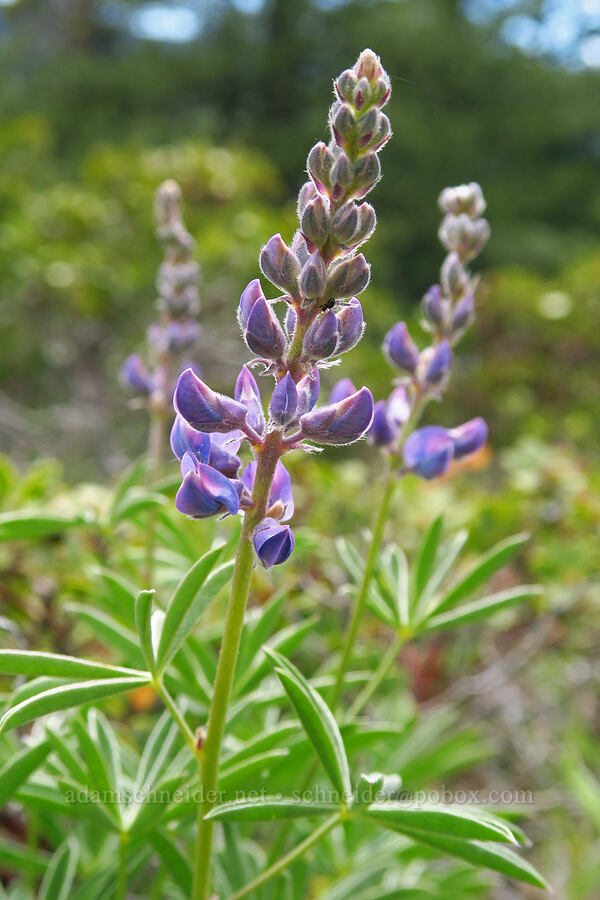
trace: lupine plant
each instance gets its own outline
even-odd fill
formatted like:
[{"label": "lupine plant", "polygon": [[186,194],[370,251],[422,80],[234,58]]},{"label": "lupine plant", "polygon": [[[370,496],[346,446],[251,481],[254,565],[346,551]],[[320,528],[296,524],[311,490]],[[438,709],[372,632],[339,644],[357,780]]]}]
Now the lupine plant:
[{"label": "lupine plant", "polygon": [[[374,674],[351,671],[356,639],[367,605],[402,639],[474,620],[538,592],[530,586],[464,603],[524,540],[521,535],[495,548],[466,573],[451,574],[466,536],[443,543],[440,519],[429,529],[412,572],[398,546],[383,546],[385,524],[399,475],[440,478],[456,460],[474,453],[486,440],[487,428],[480,418],[451,429],[416,424],[427,403],[443,394],[457,340],[473,319],[475,280],[465,268],[489,236],[480,189],[474,185],[445,191],[440,200],[446,215],[439,235],[450,252],[442,268],[442,285],[427,292],[422,308],[434,344],[419,352],[402,323],[389,330],[384,350],[401,375],[388,400],[375,405],[370,390],[339,382],[329,403],[319,405],[320,371],[336,362],[360,340],[366,325],[358,298],[369,282],[369,266],[360,249],[376,227],[375,209],[362,198],[380,181],[379,152],[392,134],[385,112],[391,84],[376,55],[368,49],[337,80],[329,120],[331,140],[312,147],[298,201],[299,229],[288,244],[277,233],[259,253],[262,273],[274,291],[255,279],[243,290],[236,315],[251,358],[242,368],[230,397],[213,391],[190,366],[172,387],[181,354],[197,331],[191,319],[197,299],[190,238],[179,219],[179,191],[171,181],[159,189],[156,214],[168,254],[159,275],[161,322],[149,332],[155,368],[150,371],[137,356],[126,361],[123,377],[145,397],[152,417],[150,477],[160,474],[164,426],[173,400],[175,416],[169,443],[181,466],[172,517],[165,509],[168,489],[135,505],[136,475],[129,473],[117,488],[111,508],[129,510],[112,524],[148,531],[148,505],[162,512],[151,540],[152,567],[131,559],[124,572],[102,569],[101,609],[79,608],[80,619],[112,654],[111,662],[22,649],[0,649],[0,674],[16,677],[1,719],[0,801],[16,800],[28,818],[26,847],[0,845],[0,862],[27,875],[10,896],[94,900],[132,896],[229,900],[318,897],[322,900],[483,896],[490,886],[484,868],[543,888],[542,876],[510,847],[527,841],[510,814],[483,805],[415,799],[403,793],[444,777],[483,755],[478,736],[461,731],[452,711],[422,720],[405,713],[385,724],[362,717],[397,656],[397,641]],[[367,436],[387,462],[384,489],[365,563],[349,540],[338,544],[357,597],[339,659],[309,680],[286,658],[316,625],[312,617],[278,629],[287,597],[277,592],[263,607],[247,609],[254,569],[283,565],[294,551],[292,481],[282,458],[292,453],[351,444]],[[165,711],[150,729],[140,726],[142,749],[121,724],[115,729],[96,705],[146,691],[161,700]],[[61,523],[31,516],[2,519],[0,538],[54,534]],[[361,688],[352,706],[337,713],[343,695]],[[233,525],[225,543],[216,536],[221,518]],[[227,591],[227,609],[222,618],[218,598]],[[166,603],[162,595],[172,581],[177,584]],[[253,369],[268,387],[261,394]],[[156,591],[147,582],[154,571]]]}]

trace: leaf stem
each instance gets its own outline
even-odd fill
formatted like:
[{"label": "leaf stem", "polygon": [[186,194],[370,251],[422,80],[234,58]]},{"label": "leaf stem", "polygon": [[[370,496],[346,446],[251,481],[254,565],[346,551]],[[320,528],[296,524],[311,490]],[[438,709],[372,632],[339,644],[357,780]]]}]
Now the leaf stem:
[{"label": "leaf stem", "polygon": [[162,681],[157,681],[154,685],[166,708],[167,708],[195,757],[199,758],[200,753],[197,741],[191,729],[178,709],[173,699]]},{"label": "leaf stem", "polygon": [[355,699],[348,712],[347,717],[349,721],[359,715],[388,674],[395,661],[404,642],[404,638],[397,633],[392,643],[382,658],[380,663],[372,678],[367,682],[362,690]]},{"label": "leaf stem", "polygon": [[128,838],[125,833],[121,833],[119,841],[118,867],[117,876],[117,882],[115,896],[115,900],[126,900],[127,890],[127,858]]},{"label": "leaf stem", "polygon": [[224,629],[207,727],[206,738],[199,758],[202,798],[198,805],[193,900],[208,900],[210,885],[214,820],[204,818],[218,800],[219,759],[229,701],[235,672],[254,562],[252,535],[255,525],[264,518],[277,462],[280,455],[281,432],[274,431],[267,435],[265,442],[258,452],[257,467],[253,493],[253,508],[245,514],[236,556]]},{"label": "leaf stem", "polygon": [[334,828],[343,819],[343,813],[335,813],[335,814],[327,819],[313,832],[292,850],[242,888],[229,896],[226,900],[241,900],[249,894],[283,871]]}]

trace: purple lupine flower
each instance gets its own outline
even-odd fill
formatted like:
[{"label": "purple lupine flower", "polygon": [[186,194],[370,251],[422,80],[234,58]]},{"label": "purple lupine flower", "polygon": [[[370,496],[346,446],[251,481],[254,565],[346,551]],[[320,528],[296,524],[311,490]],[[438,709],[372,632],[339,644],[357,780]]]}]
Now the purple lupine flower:
[{"label": "purple lupine flower", "polygon": [[[278,518],[284,521],[289,520],[294,514],[294,505],[290,475],[280,459],[277,464],[269,497],[267,507],[269,513],[274,507],[279,509]],[[241,477],[242,482],[249,492],[253,490],[257,466],[256,461],[252,461],[245,468]]]},{"label": "purple lupine flower", "polygon": [[296,386],[298,397],[296,416],[298,418],[303,415],[312,410],[318,401],[320,390],[320,378],[319,371],[316,367],[313,371],[302,377]]},{"label": "purple lupine flower", "polygon": [[311,255],[304,265],[300,274],[299,285],[300,290],[303,296],[310,299],[314,299],[318,298],[322,295],[325,288],[327,272],[324,260],[317,249]]},{"label": "purple lupine flower", "polygon": [[477,417],[449,431],[449,435],[453,442],[454,450],[454,458],[459,459],[477,452],[486,443],[488,436],[488,425],[482,417]]},{"label": "purple lupine flower", "polygon": [[120,376],[123,383],[137,394],[148,395],[152,392],[154,385],[152,376],[141,357],[137,354],[132,354],[126,358],[122,364],[120,372]]},{"label": "purple lupine flower", "polygon": [[398,435],[398,429],[393,419],[389,416],[386,401],[382,400],[375,404],[372,424],[368,432],[368,439],[374,446],[383,447],[388,446],[394,442]]},{"label": "purple lupine flower", "polygon": [[329,358],[335,351],[338,341],[338,321],[334,310],[329,310],[316,319],[313,324],[308,330],[304,338],[303,347],[304,354],[307,359],[317,360]]},{"label": "purple lupine flower", "polygon": [[260,297],[264,298],[264,294],[259,279],[253,279],[245,288],[240,298],[237,315],[238,321],[242,330],[245,330],[251,312],[255,302]]},{"label": "purple lupine flower", "polygon": [[330,393],[330,404],[335,404],[355,394],[357,389],[350,378],[346,377],[336,382]]},{"label": "purple lupine flower", "polygon": [[300,421],[302,428],[303,435],[307,438],[321,444],[330,445],[344,445],[352,443],[360,439],[370,427],[373,417],[374,403],[372,393],[364,386],[361,390],[341,401],[315,410],[303,416]]},{"label": "purple lupine flower", "polygon": [[174,400],[175,409],[193,427],[200,431],[224,433],[243,426],[246,418],[246,407],[229,397],[214,392],[200,379],[195,375],[191,369],[187,369],[179,377],[175,391]]},{"label": "purple lupine flower", "polygon": [[414,373],[419,362],[419,352],[408,331],[406,323],[402,322],[398,322],[389,330],[384,339],[383,348],[385,353],[391,362],[402,370],[410,373]]},{"label": "purple lupine flower", "polygon": [[177,493],[175,500],[176,508],[185,515],[195,518],[205,518],[221,513],[236,515],[239,509],[239,498],[236,488],[229,479],[210,466],[198,461],[194,454],[188,451],[184,455],[181,462],[181,470],[183,481]]},{"label": "purple lupine flower", "polygon": [[248,367],[244,363],[235,384],[234,397],[236,401],[240,403],[245,407],[247,412],[246,419],[247,424],[259,435],[263,433],[265,425],[265,421],[261,398],[259,389],[255,379]]},{"label": "purple lupine flower", "polygon": [[440,426],[426,426],[417,430],[410,435],[403,448],[403,456],[408,469],[428,480],[441,476],[448,470],[452,462],[454,454],[454,443],[448,431]]},{"label": "purple lupine flower", "polygon": [[294,534],[289,525],[283,525],[270,518],[266,518],[255,529],[253,535],[253,543],[256,554],[262,565],[266,568],[284,563],[289,557],[293,551],[295,544]]},{"label": "purple lupine flower", "polygon": [[256,298],[249,314],[244,334],[244,338],[249,348],[262,357],[275,360],[281,358],[287,343],[285,335],[278,320],[262,294]]},{"label": "purple lupine flower", "polygon": [[170,434],[170,445],[175,455],[181,460],[186,452],[190,452],[200,461],[208,464],[210,455],[211,443],[210,435],[196,430],[180,415],[177,413]]},{"label": "purple lupine flower", "polygon": [[435,386],[441,383],[447,375],[451,366],[453,355],[449,342],[444,338],[434,349],[425,369],[424,381],[429,385]]},{"label": "purple lupine flower", "polygon": [[354,347],[359,342],[363,335],[365,329],[365,325],[362,307],[358,299],[352,298],[337,314],[338,341],[335,350],[336,355],[346,352]]},{"label": "purple lupine flower", "polygon": [[210,435],[210,451],[208,460],[208,464],[229,478],[236,479],[242,463],[241,460],[237,454],[240,446],[242,434],[238,430],[226,433],[214,433]]},{"label": "purple lupine flower", "polygon": [[278,287],[285,291],[294,293],[297,289],[297,281],[300,270],[298,259],[291,249],[284,242],[280,234],[275,234],[260,251],[260,266],[266,278]]},{"label": "purple lupine flower", "polygon": [[286,372],[285,376],[277,383],[273,391],[269,407],[269,411],[272,418],[278,425],[285,427],[291,423],[297,417],[298,397],[298,391],[295,383],[289,372]]},{"label": "purple lupine flower", "polygon": [[455,332],[462,331],[472,323],[475,315],[475,305],[474,298],[472,293],[467,293],[464,297],[457,302],[452,313],[452,330]]},{"label": "purple lupine flower", "polygon": [[440,285],[436,284],[429,289],[423,297],[422,302],[422,309],[425,316],[434,326],[440,326],[444,324],[445,318],[445,307],[447,304],[444,299]]},{"label": "purple lupine flower", "polygon": [[408,391],[406,385],[402,384],[394,388],[389,397],[387,403],[387,414],[390,420],[398,426],[404,425],[409,418],[411,413],[411,405]]}]

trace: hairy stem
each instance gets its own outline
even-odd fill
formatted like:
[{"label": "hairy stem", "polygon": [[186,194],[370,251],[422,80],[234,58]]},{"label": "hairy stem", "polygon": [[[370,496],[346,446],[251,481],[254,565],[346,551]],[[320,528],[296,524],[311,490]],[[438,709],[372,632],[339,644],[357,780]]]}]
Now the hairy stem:
[{"label": "hairy stem", "polygon": [[254,506],[245,516],[236,556],[223,635],[209,715],[206,736],[200,757],[200,776],[202,787],[202,799],[198,806],[198,813],[193,900],[207,900],[210,888],[212,850],[214,827],[214,821],[204,818],[217,802],[218,794],[219,760],[228,707],[239,649],[254,562],[252,535],[255,525],[264,518],[276,466],[280,453],[280,432],[273,432],[267,436],[264,446],[258,451],[257,469],[253,493]]},{"label": "hairy stem", "polygon": [[342,817],[342,813],[336,813],[325,821],[303,841],[292,850],[242,888],[229,896],[226,900],[240,900],[279,874],[320,840],[340,822]]}]

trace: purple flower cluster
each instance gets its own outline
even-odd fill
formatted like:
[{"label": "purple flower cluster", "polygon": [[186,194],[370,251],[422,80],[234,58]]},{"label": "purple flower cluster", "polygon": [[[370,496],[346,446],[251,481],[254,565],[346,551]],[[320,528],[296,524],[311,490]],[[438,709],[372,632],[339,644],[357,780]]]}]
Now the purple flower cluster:
[{"label": "purple flower cluster", "polygon": [[[247,365],[241,369],[232,398],[215,392],[189,368],[180,375],[173,400],[177,414],[171,437],[172,448],[180,459],[183,481],[176,498],[177,509],[194,517],[243,512],[252,528],[254,550],[264,567],[283,563],[294,549],[294,536],[288,524],[294,509],[289,475],[280,458],[293,449],[315,449],[314,445],[345,445],[361,439],[371,426],[375,404],[368,388],[348,391],[319,408],[320,369],[336,361],[360,341],[365,327],[362,306],[356,296],[369,284],[370,268],[359,248],[370,237],[377,223],[374,208],[362,199],[381,177],[378,153],[391,135],[389,120],[382,110],[390,95],[390,81],[373,51],[365,50],[353,68],[345,71],[335,82],[336,99],[329,113],[331,141],[317,143],[309,153],[307,167],[310,179],[299,191],[298,216],[300,225],[289,247],[278,233],[260,251],[261,272],[281,293],[268,300],[258,279],[251,281],[241,295],[237,317],[246,344],[254,356],[250,363],[275,379],[266,415],[257,384]],[[249,445],[253,458],[243,470],[238,452],[243,444]],[[284,306],[281,318],[275,311],[276,303]]]},{"label": "purple flower cluster", "polygon": [[[454,459],[459,459],[478,451],[487,439],[487,424],[479,417],[457,428],[448,430],[438,426],[427,426],[411,433],[426,403],[433,398],[440,399],[449,379],[455,345],[474,318],[474,295],[477,283],[466,267],[488,241],[490,230],[487,221],[480,217],[486,206],[480,186],[473,183],[443,190],[438,201],[445,215],[439,233],[440,239],[449,252],[441,268],[441,284],[431,288],[423,298],[424,327],[435,335],[432,345],[420,351],[404,322],[395,323],[384,338],[383,350],[386,357],[401,374],[388,398],[375,403],[373,421],[369,431],[369,441],[396,458],[402,449],[406,469],[427,479],[438,477],[446,472]],[[339,399],[354,386],[345,378],[336,384],[331,395]]]},{"label": "purple flower cluster", "polygon": [[190,352],[197,343],[200,333],[200,326],[194,318],[199,309],[198,288],[199,267],[192,257],[194,242],[183,223],[180,210],[181,192],[176,182],[169,180],[159,186],[156,194],[155,209],[158,236],[165,248],[165,258],[159,269],[157,280],[159,321],[152,323],[147,330],[147,342],[152,365],[150,369],[139,354],[130,355],[124,362],[121,369],[121,379],[135,395],[142,397],[150,410],[159,415],[167,415],[173,395],[175,376],[181,369],[182,355]]}]

